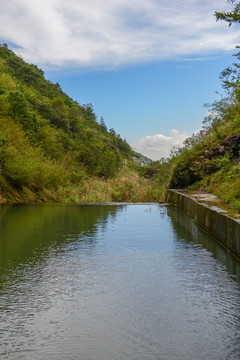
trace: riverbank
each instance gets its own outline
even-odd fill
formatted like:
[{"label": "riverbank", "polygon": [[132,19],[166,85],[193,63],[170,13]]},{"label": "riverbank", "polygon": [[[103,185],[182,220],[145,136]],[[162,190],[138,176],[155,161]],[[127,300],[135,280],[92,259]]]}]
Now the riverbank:
[{"label": "riverbank", "polygon": [[2,192],[0,195],[0,204],[31,204],[54,203],[85,203],[89,202],[96,203],[121,202],[163,202],[165,195],[164,187],[156,183],[155,179],[148,179],[142,176],[135,170],[126,165],[122,168],[114,178],[105,179],[107,178],[92,177],[86,178],[77,184],[73,184],[69,183],[56,189],[43,189],[40,191],[33,191],[28,188],[24,187],[18,190],[8,187],[7,192]]},{"label": "riverbank", "polygon": [[183,190],[175,190],[169,189],[167,195],[167,201],[171,204],[181,209],[182,209],[192,217],[196,223],[208,233],[219,241],[232,253],[240,260],[240,213],[236,210],[226,206],[215,196],[211,194],[208,194]]}]

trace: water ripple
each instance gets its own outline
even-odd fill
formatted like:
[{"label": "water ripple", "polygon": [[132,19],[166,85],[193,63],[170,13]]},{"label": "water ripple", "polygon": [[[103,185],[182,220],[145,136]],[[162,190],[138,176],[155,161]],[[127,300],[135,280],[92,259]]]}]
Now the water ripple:
[{"label": "water ripple", "polygon": [[240,338],[240,265],[219,244],[197,229],[187,216],[173,208],[155,205],[110,206],[30,207],[4,208],[3,219],[4,226],[0,231],[3,236],[0,240],[0,252],[2,256],[0,264],[0,359],[69,360],[127,360],[240,360],[239,342]]}]

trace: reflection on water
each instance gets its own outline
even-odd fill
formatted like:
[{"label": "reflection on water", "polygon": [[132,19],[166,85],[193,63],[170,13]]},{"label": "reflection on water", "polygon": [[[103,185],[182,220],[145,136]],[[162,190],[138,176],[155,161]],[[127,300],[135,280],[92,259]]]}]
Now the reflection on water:
[{"label": "reflection on water", "polygon": [[172,219],[172,224],[177,240],[191,247],[193,246],[202,248],[207,249],[212,257],[213,257],[227,269],[232,278],[240,282],[240,265],[238,261],[236,261],[235,257],[222,246],[220,246],[218,242],[214,240],[204,232],[199,230],[199,228],[194,224],[193,220],[189,217],[183,212],[179,210],[172,208],[170,205],[167,209],[168,214]]},{"label": "reflection on water", "polygon": [[11,206],[1,207],[0,240],[0,359],[65,360],[69,359],[100,360],[226,360],[240,359],[240,264],[215,241],[196,228],[192,221],[184,213],[169,206],[149,205],[99,206]]},{"label": "reflection on water", "polygon": [[98,226],[104,227],[108,218],[114,218],[117,211],[121,211],[122,207],[108,206],[96,206],[92,207],[90,212],[88,206],[1,206],[0,230],[1,252],[0,256],[1,264],[14,261],[19,262],[19,260],[29,256],[32,257],[33,253],[39,251],[39,255],[48,248],[63,246],[70,241],[78,240],[81,233],[83,240],[93,238]]}]

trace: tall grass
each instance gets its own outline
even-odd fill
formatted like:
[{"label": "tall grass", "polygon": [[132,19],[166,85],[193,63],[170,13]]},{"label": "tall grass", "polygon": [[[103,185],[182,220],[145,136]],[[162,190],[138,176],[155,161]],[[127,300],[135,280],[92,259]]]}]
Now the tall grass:
[{"label": "tall grass", "polygon": [[[8,182],[6,182],[4,178],[0,176],[0,188],[1,190],[0,203],[62,203],[66,204],[71,203],[84,203],[88,202],[97,203],[120,202],[163,202],[165,198],[165,187],[160,185],[154,180],[147,179],[139,175],[136,171],[131,169],[127,166],[120,170],[116,177],[111,179],[100,178],[96,177],[84,178],[77,184],[73,184],[69,181],[63,182],[58,187],[50,186],[42,187],[37,189],[27,184],[18,190]],[[56,170],[56,177],[59,178],[59,174]],[[50,178],[53,180],[53,173]],[[24,177],[26,173],[24,170]],[[41,176],[45,176],[45,173]]]},{"label": "tall grass", "polygon": [[135,171],[126,166],[120,170],[120,171],[116,177],[112,179],[108,179],[93,177],[83,181],[82,183],[76,186],[62,189],[62,201],[67,203],[70,202],[101,202],[160,202],[164,201],[165,194],[162,187],[158,185],[154,180],[150,180],[142,177]]}]

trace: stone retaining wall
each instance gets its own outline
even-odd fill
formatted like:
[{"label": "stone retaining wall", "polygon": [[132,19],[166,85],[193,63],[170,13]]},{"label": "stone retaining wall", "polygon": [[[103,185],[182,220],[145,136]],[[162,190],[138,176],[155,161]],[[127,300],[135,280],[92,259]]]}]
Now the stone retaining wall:
[{"label": "stone retaining wall", "polygon": [[188,194],[183,191],[175,190],[168,190],[167,197],[167,202],[177,207],[182,209],[190,215],[199,226],[212,236],[218,240],[230,251],[237,257],[240,259],[240,219],[235,219],[231,217],[227,214],[222,209],[207,203],[200,202],[192,196]]}]

